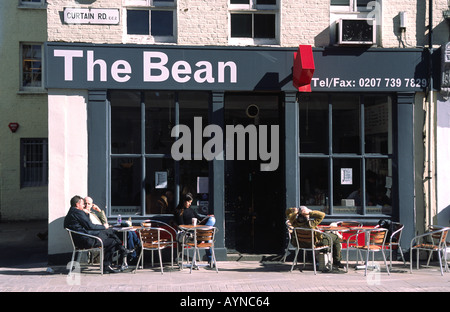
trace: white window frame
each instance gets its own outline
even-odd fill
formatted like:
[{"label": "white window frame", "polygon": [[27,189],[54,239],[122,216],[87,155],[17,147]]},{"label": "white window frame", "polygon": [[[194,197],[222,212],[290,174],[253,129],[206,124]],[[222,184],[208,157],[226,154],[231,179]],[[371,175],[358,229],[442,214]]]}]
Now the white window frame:
[{"label": "white window frame", "polygon": [[[43,92],[44,90],[44,80],[45,76],[44,71],[45,66],[44,53],[44,46],[42,42],[20,42],[20,91],[33,92]],[[23,66],[24,62],[24,58],[23,51],[24,45],[36,45],[40,46],[41,52],[41,81],[40,86],[24,86],[23,81],[24,75]]]},{"label": "white window frame", "polygon": [[[330,0],[330,4],[331,12],[343,12],[348,13],[352,12],[355,13],[364,12],[368,12],[372,9],[369,9],[365,6],[358,6],[358,0],[349,0],[349,5],[347,6],[348,5],[343,6],[331,5],[331,0]],[[371,1],[375,1],[377,0],[373,0]]]},{"label": "white window frame", "polygon": [[19,8],[45,8],[46,6],[46,0],[41,0],[38,2],[34,2],[23,0],[18,0],[19,3],[18,4]]},{"label": "white window frame", "polygon": [[[177,23],[177,0],[173,0],[171,4],[166,1],[150,0],[124,0],[123,18],[124,32],[123,34],[126,42],[133,43],[176,43]],[[165,11],[173,11],[173,23],[172,27],[173,32],[173,36],[153,36],[151,33],[151,11],[158,11],[156,10]],[[150,34],[146,35],[128,34],[127,31],[127,10],[144,10],[149,11],[149,30]]]},{"label": "white window frame", "polygon": [[[249,0],[249,4],[231,4],[229,1],[228,8],[228,43],[231,45],[278,45],[280,36],[279,34],[280,24],[280,15],[279,6],[280,0],[276,0],[276,5],[259,5],[255,2],[258,0]],[[234,14],[249,14],[254,15],[260,13],[275,14],[275,38],[247,38],[231,37],[231,15]],[[254,30],[254,25],[252,25],[252,33]],[[252,17],[252,23],[254,20]]]},{"label": "white window frame", "polygon": [[368,18],[368,17],[376,19],[376,36],[375,40],[376,44],[380,44],[382,36],[381,34],[382,28],[381,24],[382,16],[382,4],[383,0],[370,0],[378,3],[378,14],[372,12],[375,7],[357,6],[357,0],[349,0],[350,6],[332,6],[330,1],[330,40],[331,44],[336,44],[337,42],[336,28],[337,28],[336,22],[342,18],[346,19],[361,18]]}]

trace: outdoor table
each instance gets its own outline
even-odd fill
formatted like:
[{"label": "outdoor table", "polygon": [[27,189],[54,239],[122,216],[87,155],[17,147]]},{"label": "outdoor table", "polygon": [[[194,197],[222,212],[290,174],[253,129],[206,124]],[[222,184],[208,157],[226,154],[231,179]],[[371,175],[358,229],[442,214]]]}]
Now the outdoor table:
[{"label": "outdoor table", "polygon": [[[112,229],[118,232],[122,232],[123,234],[123,244],[125,249],[127,249],[127,235],[129,231],[133,231],[137,230],[141,228],[141,226],[132,226],[126,227],[112,226]],[[123,263],[125,267],[128,267],[127,259],[125,256],[124,262],[125,263]]]}]

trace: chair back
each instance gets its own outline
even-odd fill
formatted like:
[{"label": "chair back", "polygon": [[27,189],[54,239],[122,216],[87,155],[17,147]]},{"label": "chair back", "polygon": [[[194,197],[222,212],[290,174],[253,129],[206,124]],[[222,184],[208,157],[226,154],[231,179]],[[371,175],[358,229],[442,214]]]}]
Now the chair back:
[{"label": "chair back", "polygon": [[316,230],[309,228],[300,228],[296,227],[295,229],[294,227],[294,233],[296,240],[297,246],[302,247],[308,247],[313,249],[315,244],[315,237],[314,235]]},{"label": "chair back", "polygon": [[373,228],[375,229],[369,231],[369,246],[373,246],[382,247],[384,246],[387,235],[388,230],[383,228]]},{"label": "chair back", "polygon": [[402,232],[404,228],[404,225],[400,223],[394,222],[392,222],[392,228],[393,232],[390,237],[389,240],[390,243],[399,243],[401,239]]},{"label": "chair back", "polygon": [[449,228],[442,228],[437,230],[431,235],[435,244],[441,248],[441,246],[445,246]]},{"label": "chair back", "polygon": [[[156,228],[150,227],[152,228],[143,228],[139,230],[140,235],[142,244],[144,248],[149,249],[160,249],[171,246],[174,243],[173,238],[169,231],[162,228]],[[168,236],[169,239],[162,237]]]},{"label": "chair back", "polygon": [[202,248],[202,247],[206,248],[207,247],[213,247],[214,245],[216,229],[215,227],[211,227],[206,229],[202,228],[195,229],[194,234],[194,242],[197,246],[198,247]]}]

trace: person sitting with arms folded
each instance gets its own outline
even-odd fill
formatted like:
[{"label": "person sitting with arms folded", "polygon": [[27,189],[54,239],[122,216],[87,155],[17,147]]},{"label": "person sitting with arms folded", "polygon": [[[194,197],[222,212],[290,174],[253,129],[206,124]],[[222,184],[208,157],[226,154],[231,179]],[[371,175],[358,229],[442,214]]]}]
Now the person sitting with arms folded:
[{"label": "person sitting with arms folded", "polygon": [[[89,211],[85,207],[84,199],[77,195],[71,199],[70,204],[71,206],[64,220],[64,228],[83,233],[99,237],[103,241],[104,253],[104,267],[106,272],[112,273],[121,271],[112,267],[112,258],[115,251],[118,251],[121,259],[123,259],[131,252],[124,248],[121,241],[112,229],[110,229],[107,223],[104,225],[92,223],[89,216]],[[100,246],[100,242],[99,242],[93,238],[80,235],[74,235],[73,237],[75,245],[80,248],[89,248],[95,246]]]}]

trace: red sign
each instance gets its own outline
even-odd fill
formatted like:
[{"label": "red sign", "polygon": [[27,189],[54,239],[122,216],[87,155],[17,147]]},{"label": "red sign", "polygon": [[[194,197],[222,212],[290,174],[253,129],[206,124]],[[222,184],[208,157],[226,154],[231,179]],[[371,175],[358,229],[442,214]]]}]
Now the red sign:
[{"label": "red sign", "polygon": [[293,79],[293,85],[301,92],[311,92],[311,87],[310,85],[313,75],[315,69],[312,48],[310,45],[299,45],[298,51],[294,53]]},{"label": "red sign", "polygon": [[19,126],[20,125],[16,122],[11,122],[13,123],[9,123],[8,127],[10,128],[11,132],[15,133],[17,130]]}]

